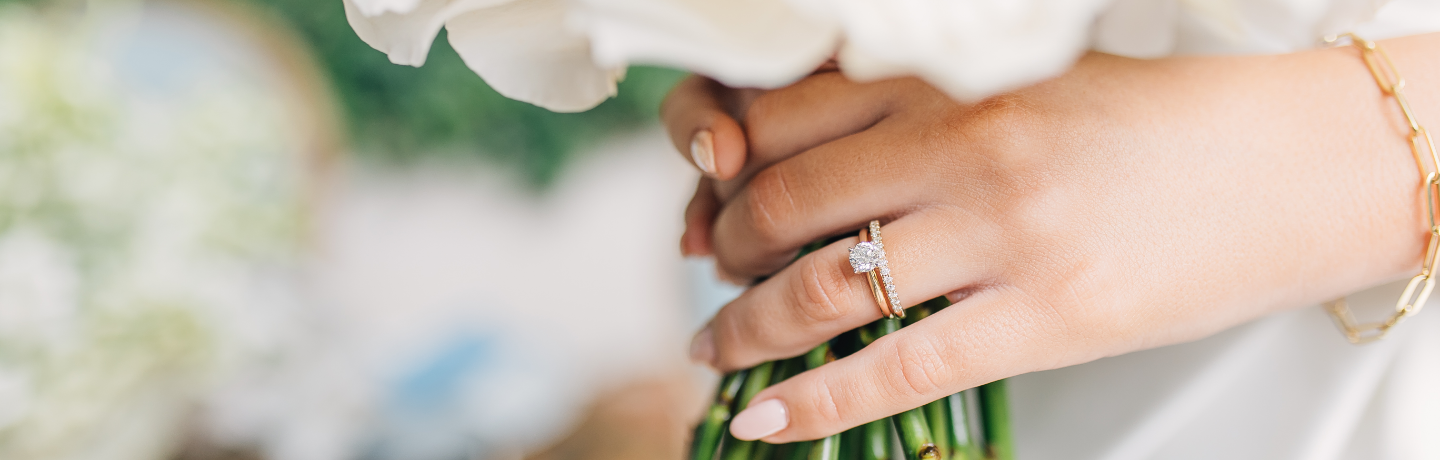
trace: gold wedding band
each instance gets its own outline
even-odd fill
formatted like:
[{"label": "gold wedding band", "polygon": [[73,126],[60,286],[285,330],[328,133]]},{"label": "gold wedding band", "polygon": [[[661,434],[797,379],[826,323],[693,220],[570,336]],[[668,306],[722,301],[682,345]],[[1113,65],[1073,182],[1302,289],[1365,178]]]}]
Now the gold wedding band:
[{"label": "gold wedding band", "polygon": [[849,261],[855,273],[865,273],[873,295],[884,316],[888,318],[896,317],[905,318],[905,313],[900,304],[885,254],[878,220],[871,220],[868,229],[862,229],[859,233],[860,243],[850,249]]}]

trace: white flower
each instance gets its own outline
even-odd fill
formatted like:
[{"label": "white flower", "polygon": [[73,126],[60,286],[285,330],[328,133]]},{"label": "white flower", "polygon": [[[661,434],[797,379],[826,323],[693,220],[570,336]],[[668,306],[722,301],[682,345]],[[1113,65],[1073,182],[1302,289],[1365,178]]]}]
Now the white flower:
[{"label": "white flower", "polygon": [[843,0],[822,2],[815,0],[791,0],[813,15],[833,17],[844,30],[846,41],[839,54],[839,63],[846,75],[857,80],[869,80],[912,75],[921,77],[960,100],[975,100],[1062,73],[1088,46],[1089,28],[1098,11],[1110,0],[976,0],[959,2],[948,0]]},{"label": "white flower", "polygon": [[781,0],[731,0],[720,2],[709,0],[578,0],[574,24],[584,30],[591,40],[596,61],[612,66],[622,66],[632,63],[656,64],[695,71],[735,87],[777,87],[791,82],[811,72],[833,54],[840,41],[839,25],[827,18],[806,16]]},{"label": "white flower", "polygon": [[424,63],[432,42],[442,26],[448,26],[450,42],[468,66],[487,81],[500,94],[560,112],[583,111],[598,104],[616,93],[616,82],[624,76],[625,65],[599,66],[591,58],[588,42],[584,36],[570,31],[565,25],[568,8],[565,0],[345,0],[347,19],[360,37],[370,45],[386,53],[393,63],[418,66]]},{"label": "white flower", "polygon": [[699,72],[733,86],[778,87],[803,77],[837,52],[843,70],[854,79],[874,79],[918,74],[959,98],[978,98],[1058,73],[1086,48],[1088,28],[1105,0],[994,0],[963,2],[940,0],[844,0],[833,2],[810,0],[737,0],[721,2],[702,0],[345,0],[347,15],[360,37],[399,64],[422,65],[433,39],[443,25],[466,63],[502,94],[558,111],[586,110],[614,93],[614,84],[622,69],[633,63],[666,65]]},{"label": "white flower", "polygon": [[1145,59],[1173,54],[1285,52],[1308,48],[1320,34],[1349,29],[1373,16],[1380,4],[1403,3],[1366,0],[1032,0],[378,0],[345,0],[349,18],[362,38],[398,63],[419,66],[441,26],[449,28],[452,43],[470,66],[502,94],[556,110],[586,110],[612,94],[620,70],[631,63],[673,66],[697,72],[734,86],[777,87],[804,76],[829,57],[836,56],[843,71],[853,79],[864,80],[917,75],[960,100],[973,100],[1022,86],[1061,73],[1088,48]]}]

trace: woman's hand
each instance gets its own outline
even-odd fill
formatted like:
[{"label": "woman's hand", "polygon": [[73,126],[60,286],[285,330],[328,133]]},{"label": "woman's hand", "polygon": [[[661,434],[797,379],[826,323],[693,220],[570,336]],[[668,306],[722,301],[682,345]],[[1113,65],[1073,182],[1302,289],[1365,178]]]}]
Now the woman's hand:
[{"label": "woman's hand", "polygon": [[[863,276],[852,273],[846,258],[852,237],[791,262],[799,247],[814,240],[858,230],[871,219],[882,219],[886,250],[903,306],[946,294],[959,302],[852,355],[764,390],[731,424],[737,438],[784,442],[822,437],[997,379],[1202,337],[1276,310],[1316,303],[1414,273],[1423,254],[1426,230],[1416,169],[1395,104],[1381,95],[1353,47],[1280,56],[1189,58],[1142,61],[1091,54],[1060,78],[976,104],[958,104],[916,79],[859,84],[826,72],[779,91],[739,93],[695,78],[680,87],[667,104],[663,116],[683,153],[696,132],[710,130],[714,160],[687,217],[686,251],[713,254],[724,272],[744,278],[772,275],[726,306],[694,340],[693,357],[725,371],[795,355],[882,315]],[[1419,118],[1440,127],[1440,66],[1426,60],[1440,48],[1440,34],[1384,42],[1410,82],[1409,95]]]}]

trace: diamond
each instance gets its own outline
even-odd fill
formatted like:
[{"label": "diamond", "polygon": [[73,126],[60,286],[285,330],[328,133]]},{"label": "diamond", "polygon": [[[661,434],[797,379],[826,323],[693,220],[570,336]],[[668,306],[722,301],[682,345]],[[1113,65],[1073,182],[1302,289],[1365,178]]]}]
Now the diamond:
[{"label": "diamond", "polygon": [[871,242],[861,242],[850,249],[849,257],[849,261],[855,273],[865,273],[873,270],[884,261],[884,254],[883,249]]},{"label": "diamond", "polygon": [[887,267],[882,267],[880,271],[881,276],[882,275],[890,275],[890,269]]}]

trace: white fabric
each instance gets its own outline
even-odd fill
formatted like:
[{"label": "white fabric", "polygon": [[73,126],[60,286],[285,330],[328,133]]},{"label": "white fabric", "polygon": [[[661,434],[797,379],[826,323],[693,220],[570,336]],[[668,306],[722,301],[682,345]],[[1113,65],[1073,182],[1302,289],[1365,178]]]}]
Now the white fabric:
[{"label": "white fabric", "polygon": [[[1440,459],[1440,344],[1440,316],[1428,311],[1414,317],[1383,341],[1364,346],[1353,346],[1344,340],[1319,306],[1274,315],[1196,342],[1133,353],[1077,366],[1015,377],[1009,379],[1017,450],[1021,459],[1076,458],[1114,460],[1143,459]],[[1382,315],[1404,286],[1400,284],[1382,287],[1350,297],[1371,315]]]}]

